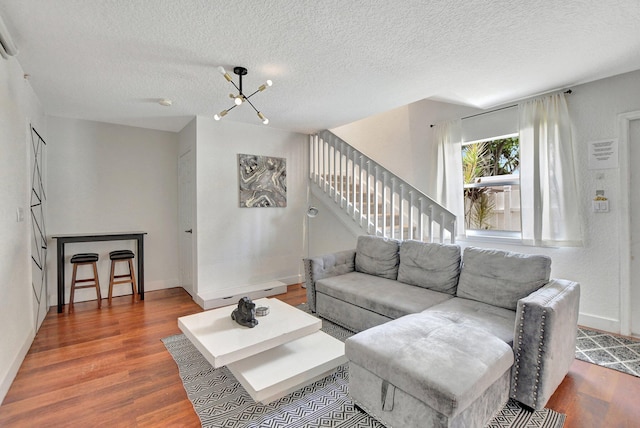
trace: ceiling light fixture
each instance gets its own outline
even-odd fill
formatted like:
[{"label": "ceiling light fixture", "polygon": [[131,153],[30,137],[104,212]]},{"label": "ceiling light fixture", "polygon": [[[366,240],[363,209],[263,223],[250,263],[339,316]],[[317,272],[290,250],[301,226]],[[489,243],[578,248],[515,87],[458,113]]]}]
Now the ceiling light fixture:
[{"label": "ceiling light fixture", "polygon": [[168,99],[160,99],[158,103],[163,106],[164,106],[168,107],[172,105],[172,100]]},{"label": "ceiling light fixture", "polygon": [[229,97],[234,100],[234,105],[227,109],[213,116],[215,120],[219,120],[228,114],[229,111],[236,107],[241,105],[246,101],[255,111],[262,122],[265,125],[269,123],[269,119],[255,107],[249,99],[258,92],[262,92],[273,84],[271,80],[268,80],[256,90],[248,96],[243,93],[243,78],[247,73],[247,69],[243,67],[237,66],[233,69],[234,73],[239,76],[239,83],[237,86],[232,78],[222,66],[218,66],[218,70],[224,77],[228,81],[237,89],[238,93],[236,94],[229,94]]}]

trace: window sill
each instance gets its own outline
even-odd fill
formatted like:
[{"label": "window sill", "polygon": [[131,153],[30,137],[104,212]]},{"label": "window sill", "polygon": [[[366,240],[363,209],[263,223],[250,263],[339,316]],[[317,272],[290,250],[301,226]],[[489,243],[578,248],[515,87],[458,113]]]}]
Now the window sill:
[{"label": "window sill", "polygon": [[554,241],[535,242],[528,240],[524,240],[520,237],[499,236],[493,231],[491,235],[460,235],[456,237],[456,242],[466,243],[470,245],[479,244],[506,245],[510,245],[524,247],[551,248],[578,247],[583,247],[584,245],[582,241],[568,241],[564,242]]},{"label": "window sill", "polygon": [[465,235],[461,235],[456,238],[456,241],[468,243],[472,244],[475,243],[502,244],[520,246],[528,246],[521,238],[520,232],[509,232],[503,231],[502,233],[494,231],[490,233],[474,232],[469,232]]}]

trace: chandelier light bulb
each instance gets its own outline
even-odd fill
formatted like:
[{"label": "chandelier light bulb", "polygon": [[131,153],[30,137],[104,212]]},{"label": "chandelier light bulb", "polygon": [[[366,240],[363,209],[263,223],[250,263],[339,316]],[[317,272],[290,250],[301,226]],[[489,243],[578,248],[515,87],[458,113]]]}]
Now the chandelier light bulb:
[{"label": "chandelier light bulb", "polygon": [[228,112],[228,110],[223,110],[218,114],[214,115],[214,119],[217,121],[221,120]]},{"label": "chandelier light bulb", "polygon": [[273,82],[270,80],[268,80],[264,83],[266,84],[261,85],[258,89],[258,91],[262,92],[263,91],[269,87],[272,86]]},{"label": "chandelier light bulb", "polygon": [[238,106],[240,106],[241,105],[243,101],[243,97],[240,95],[236,96],[238,97],[234,97],[234,103]]},{"label": "chandelier light bulb", "polygon": [[223,66],[220,66],[217,68],[220,73],[224,76],[227,81],[231,82],[232,80],[231,76],[227,73]]},{"label": "chandelier light bulb", "polygon": [[261,112],[258,112],[257,114],[260,119],[261,119],[263,124],[267,125],[269,123],[269,119],[264,116]]}]

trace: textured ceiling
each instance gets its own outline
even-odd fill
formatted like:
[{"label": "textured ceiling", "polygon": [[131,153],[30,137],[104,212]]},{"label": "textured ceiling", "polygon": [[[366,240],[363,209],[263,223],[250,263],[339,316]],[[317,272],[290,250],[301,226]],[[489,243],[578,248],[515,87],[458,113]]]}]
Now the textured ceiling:
[{"label": "textured ceiling", "polygon": [[[640,69],[640,2],[636,0],[585,1],[581,0],[436,0],[426,1],[394,0],[301,0],[279,1],[237,0],[224,2],[216,0],[0,0],[0,13],[19,50],[17,58],[48,114],[176,131],[180,130],[194,115],[212,115],[232,105],[228,95],[233,87],[215,70],[219,64],[230,70],[237,64],[250,70],[244,81],[245,93],[272,78],[274,86],[252,98],[253,103],[270,118],[270,126],[304,132],[335,127],[426,98],[483,108],[609,76]],[[261,124],[247,104],[231,112],[224,120]],[[158,105],[161,97],[173,100],[171,108]]]}]

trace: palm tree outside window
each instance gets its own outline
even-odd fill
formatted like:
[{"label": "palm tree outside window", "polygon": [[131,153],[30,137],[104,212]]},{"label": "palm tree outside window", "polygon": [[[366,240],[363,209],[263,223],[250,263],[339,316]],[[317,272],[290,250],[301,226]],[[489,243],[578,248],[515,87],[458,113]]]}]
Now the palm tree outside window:
[{"label": "palm tree outside window", "polygon": [[478,141],[463,143],[461,153],[462,158],[465,228],[468,235],[491,235],[500,234],[504,236],[520,237],[521,227],[520,204],[520,178],[519,174],[520,160],[520,151],[518,133]]}]

